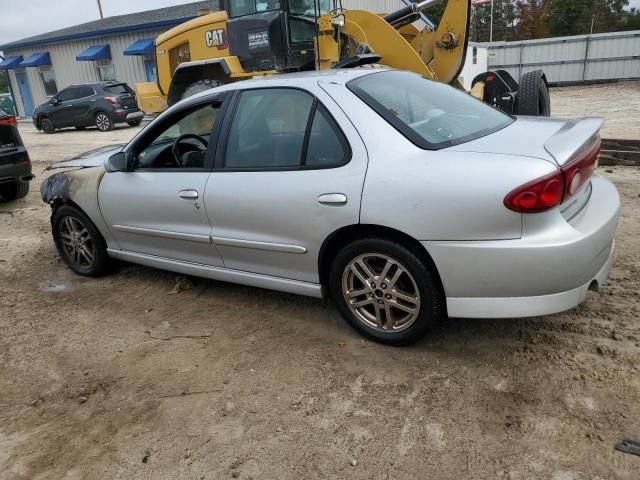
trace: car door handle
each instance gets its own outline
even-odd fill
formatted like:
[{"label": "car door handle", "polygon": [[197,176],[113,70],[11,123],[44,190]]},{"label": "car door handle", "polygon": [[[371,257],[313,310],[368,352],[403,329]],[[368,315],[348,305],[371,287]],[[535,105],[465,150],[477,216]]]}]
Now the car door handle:
[{"label": "car door handle", "polygon": [[317,200],[320,204],[325,205],[336,206],[345,205],[347,202],[347,196],[343,194],[339,193],[333,193],[329,194],[324,194],[319,196]]},{"label": "car door handle", "polygon": [[179,197],[183,199],[189,200],[193,200],[198,199],[198,192],[195,190],[187,189],[189,190],[183,190],[178,193]]}]

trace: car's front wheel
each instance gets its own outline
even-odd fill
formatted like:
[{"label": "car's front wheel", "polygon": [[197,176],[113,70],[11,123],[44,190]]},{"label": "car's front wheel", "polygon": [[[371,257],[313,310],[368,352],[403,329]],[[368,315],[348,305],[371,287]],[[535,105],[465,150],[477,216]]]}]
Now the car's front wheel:
[{"label": "car's front wheel", "polygon": [[106,132],[111,130],[114,128],[114,124],[110,117],[107,113],[103,112],[97,112],[95,119],[95,123],[98,130],[102,132]]},{"label": "car's front wheel", "polygon": [[53,134],[55,131],[55,127],[52,121],[48,118],[44,118],[40,120],[40,129],[46,134]]},{"label": "car's front wheel", "polygon": [[337,255],[331,267],[329,282],[330,293],[341,313],[352,326],[366,337],[379,342],[394,345],[406,345],[420,340],[430,327],[438,323],[445,315],[444,296],[434,269],[411,250],[397,242],[380,238],[361,239],[348,245]]},{"label": "car's front wheel", "polygon": [[106,244],[103,237],[88,217],[79,209],[70,205],[62,205],[55,210],[52,219],[52,225],[54,241],[60,255],[69,268],[80,275],[96,277],[106,274],[109,270],[110,262],[106,249]]}]

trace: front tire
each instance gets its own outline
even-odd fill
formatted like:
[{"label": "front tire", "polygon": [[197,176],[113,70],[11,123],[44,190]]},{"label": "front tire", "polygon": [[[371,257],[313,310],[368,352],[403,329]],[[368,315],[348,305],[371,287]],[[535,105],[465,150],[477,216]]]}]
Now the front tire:
[{"label": "front tire", "polygon": [[375,341],[391,345],[405,345],[413,343],[423,338],[429,328],[437,324],[445,315],[444,296],[436,272],[414,252],[400,243],[380,238],[361,239],[346,246],[336,257],[330,269],[329,290],[341,313],[351,326],[365,336]]},{"label": "front tire", "polygon": [[51,134],[55,133],[55,127],[52,121],[48,118],[44,118],[40,120],[40,129],[46,134]]},{"label": "front tire", "polygon": [[107,252],[106,242],[91,220],[78,208],[68,205],[63,205],[56,209],[52,217],[52,227],[54,240],[59,254],[67,266],[77,274],[94,277],[105,275],[109,271],[110,261]]},{"label": "front tire", "polygon": [[104,112],[97,112],[95,119],[95,123],[98,130],[102,132],[105,132],[113,130],[114,124],[112,120],[108,114]]}]

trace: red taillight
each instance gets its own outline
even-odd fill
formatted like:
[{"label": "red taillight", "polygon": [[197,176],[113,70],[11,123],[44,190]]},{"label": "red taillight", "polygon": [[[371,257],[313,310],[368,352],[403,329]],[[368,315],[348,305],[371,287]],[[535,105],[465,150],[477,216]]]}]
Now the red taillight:
[{"label": "red taillight", "polygon": [[504,199],[504,205],[511,210],[523,213],[534,213],[548,210],[558,205],[576,193],[590,178],[596,165],[601,142],[598,136],[595,141],[573,160],[562,168],[550,174],[527,183],[511,191]]},{"label": "red taillight", "polygon": [[509,193],[504,200],[504,205],[511,210],[524,213],[529,213],[545,211],[558,205],[562,200],[564,192],[564,179],[561,171],[557,170],[551,174],[540,178],[523,185]]},{"label": "red taillight", "polygon": [[10,116],[6,117],[0,118],[0,125],[13,126],[17,126],[17,121],[15,116]]},{"label": "red taillight", "polygon": [[104,98],[104,100],[114,105],[118,105],[118,102],[116,98],[112,96],[108,96]]}]

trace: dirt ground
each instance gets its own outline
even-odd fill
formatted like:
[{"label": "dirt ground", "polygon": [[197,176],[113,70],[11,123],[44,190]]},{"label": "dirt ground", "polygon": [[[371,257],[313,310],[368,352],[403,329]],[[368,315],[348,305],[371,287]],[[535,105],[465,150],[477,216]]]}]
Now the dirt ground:
[{"label": "dirt ground", "polygon": [[606,122],[602,130],[602,138],[640,140],[640,90],[640,81],[625,81],[595,85],[588,85],[551,88],[551,111],[553,116],[568,117],[597,115],[605,118]]},{"label": "dirt ground", "polygon": [[129,265],[107,278],[89,279],[73,275],[57,257],[50,235],[49,207],[41,203],[38,192],[46,163],[110,142],[127,141],[138,129],[120,129],[107,134],[69,131],[50,136],[39,134],[28,124],[19,125],[31,153],[37,178],[27,198],[0,206],[0,479],[283,479],[549,479],[556,480],[639,479],[640,457],[614,451],[614,445],[625,437],[640,436],[640,168],[608,167],[598,173],[615,181],[625,206],[617,235],[617,259],[608,284],[573,311],[541,318],[512,320],[449,320],[422,342],[409,348],[391,348],[368,342],[349,329],[333,306],[318,300],[195,278],[193,288],[174,295],[175,274]]}]

